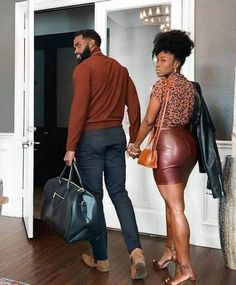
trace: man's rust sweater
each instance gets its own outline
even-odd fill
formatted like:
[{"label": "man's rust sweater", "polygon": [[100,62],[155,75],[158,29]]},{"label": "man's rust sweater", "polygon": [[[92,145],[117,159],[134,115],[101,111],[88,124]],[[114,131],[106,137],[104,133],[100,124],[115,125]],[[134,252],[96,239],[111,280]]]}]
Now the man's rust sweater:
[{"label": "man's rust sweater", "polygon": [[130,137],[130,142],[133,142],[136,137],[140,123],[140,107],[136,89],[133,82],[129,76],[127,69],[115,60],[104,55],[103,55],[98,48],[91,56],[76,67],[73,73],[73,85],[74,91],[70,114],[68,128],[67,147],[67,151],[75,151],[76,147],[83,132],[85,131],[116,127],[121,126],[124,114],[125,104],[128,108],[128,114],[130,125],[129,133]]}]

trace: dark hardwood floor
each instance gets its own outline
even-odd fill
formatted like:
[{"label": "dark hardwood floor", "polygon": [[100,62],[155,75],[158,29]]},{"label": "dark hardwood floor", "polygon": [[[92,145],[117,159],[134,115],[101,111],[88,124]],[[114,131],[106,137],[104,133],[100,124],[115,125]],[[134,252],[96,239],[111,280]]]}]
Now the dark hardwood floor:
[{"label": "dark hardwood floor", "polygon": [[[153,269],[151,260],[155,257],[159,257],[165,241],[163,238],[155,237],[141,236],[141,239],[147,262],[148,276],[144,281],[132,281],[129,276],[130,270],[129,258],[125,248],[121,233],[117,231],[109,231],[109,258],[111,269],[110,273],[101,273],[93,269],[87,268],[81,261],[81,253],[89,251],[89,245],[83,242],[72,244],[68,244],[60,237],[45,225],[38,219],[34,219],[34,239],[27,239],[22,219],[6,217],[0,216],[0,227],[1,231],[0,238],[0,276],[5,277],[35,285],[123,285],[129,285],[133,284],[138,285],[158,285],[163,283],[168,274],[168,270],[163,270],[158,272]],[[222,255],[220,250],[206,248],[195,246],[191,246],[191,255],[193,263],[197,273],[198,281],[197,285],[236,285],[236,272],[225,267],[223,261]]]}]

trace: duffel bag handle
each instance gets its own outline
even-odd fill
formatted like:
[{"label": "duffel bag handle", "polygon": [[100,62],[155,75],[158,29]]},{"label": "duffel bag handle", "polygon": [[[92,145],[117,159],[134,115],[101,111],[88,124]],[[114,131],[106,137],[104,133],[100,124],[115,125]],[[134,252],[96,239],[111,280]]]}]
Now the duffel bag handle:
[{"label": "duffel bag handle", "polygon": [[67,166],[66,164],[62,171],[59,177],[59,181],[61,182],[61,179],[64,177],[65,171],[67,168],[68,167],[70,167],[69,175],[67,184],[67,188],[69,189],[69,185],[72,179],[73,173],[73,169],[75,170],[77,177],[79,180],[80,185],[83,189],[83,185],[82,180],[77,167],[76,164],[75,160],[74,159],[71,165],[72,166]]},{"label": "duffel bag handle", "polygon": [[77,167],[75,159],[74,161],[73,159],[72,166],[74,168],[77,175],[77,177],[79,180],[81,187],[84,188],[83,185],[82,180]]}]

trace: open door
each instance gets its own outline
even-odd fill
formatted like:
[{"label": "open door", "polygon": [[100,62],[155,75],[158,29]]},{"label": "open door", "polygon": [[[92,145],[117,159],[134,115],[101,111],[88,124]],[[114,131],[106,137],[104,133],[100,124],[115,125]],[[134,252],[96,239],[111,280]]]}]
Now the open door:
[{"label": "open door", "polygon": [[34,154],[33,156],[34,148],[34,81],[34,15],[33,0],[27,0],[25,8],[25,22],[24,55],[24,83],[23,100],[22,104],[23,110],[22,114],[23,116],[22,136],[23,166],[22,181],[23,203],[22,207],[23,213],[23,217],[28,238],[33,238],[33,164]]}]

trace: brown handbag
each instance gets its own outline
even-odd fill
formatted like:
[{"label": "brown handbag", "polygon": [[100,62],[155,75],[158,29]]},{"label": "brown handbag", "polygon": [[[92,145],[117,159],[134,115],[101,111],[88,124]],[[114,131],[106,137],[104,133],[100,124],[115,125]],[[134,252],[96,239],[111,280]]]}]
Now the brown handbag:
[{"label": "brown handbag", "polygon": [[139,164],[146,167],[153,168],[157,168],[158,163],[158,155],[156,147],[160,135],[161,129],[163,123],[167,105],[169,98],[170,90],[169,85],[167,80],[167,82],[168,88],[166,97],[165,102],[163,105],[163,107],[161,110],[162,114],[160,122],[154,132],[150,132],[149,136],[149,140],[146,148],[142,150],[142,151],[138,159],[138,164]]}]

